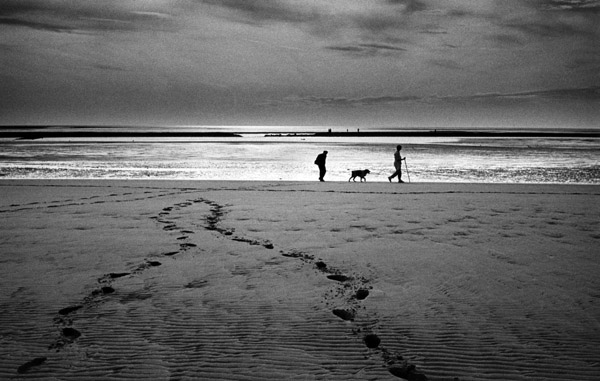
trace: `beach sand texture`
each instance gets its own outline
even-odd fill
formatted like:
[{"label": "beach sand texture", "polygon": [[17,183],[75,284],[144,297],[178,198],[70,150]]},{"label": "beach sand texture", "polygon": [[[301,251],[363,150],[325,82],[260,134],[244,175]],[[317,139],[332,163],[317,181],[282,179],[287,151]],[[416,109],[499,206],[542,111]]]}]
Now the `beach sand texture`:
[{"label": "beach sand texture", "polygon": [[0,222],[0,378],[82,380],[121,379],[300,380],[425,380],[600,380],[600,188],[596,186],[529,185],[258,182],[91,181],[0,181]]}]

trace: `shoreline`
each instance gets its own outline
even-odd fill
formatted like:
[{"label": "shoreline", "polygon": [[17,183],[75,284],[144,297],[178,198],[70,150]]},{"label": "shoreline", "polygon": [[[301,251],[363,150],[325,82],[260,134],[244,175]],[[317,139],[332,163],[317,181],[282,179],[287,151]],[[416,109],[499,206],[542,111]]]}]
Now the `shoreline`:
[{"label": "shoreline", "polygon": [[497,138],[600,138],[600,132],[572,132],[568,131],[558,132],[531,131],[527,132],[507,131],[484,131],[480,130],[476,131],[464,130],[431,130],[429,131],[390,131],[386,132],[376,131],[350,132],[325,132],[310,134],[293,134],[277,135],[269,134],[264,136],[273,137],[279,136],[282,137],[295,137],[299,136],[306,137],[474,137]]},{"label": "shoreline", "polygon": [[[33,140],[47,138],[139,138],[147,137],[152,138],[183,138],[187,137],[194,138],[238,138],[244,135],[253,135],[276,138],[300,137],[304,138],[341,137],[470,137],[493,138],[600,138],[600,131],[592,129],[563,130],[538,128],[516,130],[504,128],[495,130],[483,128],[428,128],[390,130],[392,129],[341,131],[309,132],[305,131],[291,132],[244,131],[244,127],[221,128],[228,131],[217,131],[203,130],[202,126],[195,130],[191,127],[184,128],[180,127],[132,126],[0,126],[0,138],[11,138],[25,140]],[[158,129],[161,131],[151,131]]]},{"label": "shoreline", "polygon": [[170,183],[174,184],[176,188],[203,187],[224,187],[234,189],[250,186],[281,186],[285,187],[295,185],[304,189],[308,187],[316,192],[320,191],[327,192],[334,190],[349,193],[372,193],[374,189],[378,192],[383,188],[391,193],[425,193],[432,190],[436,192],[462,192],[467,191],[471,188],[481,190],[513,193],[516,188],[529,188],[528,191],[535,191],[535,188],[559,188],[555,193],[562,193],[561,188],[589,188],[589,194],[600,193],[600,184],[580,183],[517,183],[469,182],[406,182],[402,184],[392,183],[385,181],[356,182],[340,181],[328,181],[322,182],[310,180],[239,180],[165,179],[92,179],[65,178],[61,179],[16,179],[0,177],[0,186],[26,186],[31,185],[40,186],[53,185],[76,186],[125,186],[129,185],[144,186],[150,184],[159,185]]},{"label": "shoreline", "polygon": [[236,138],[242,136],[236,133],[218,132],[141,132],[125,131],[121,132],[117,131],[105,132],[79,131],[0,131],[0,138],[14,138],[17,140],[34,140],[48,138],[137,138],[147,137],[150,138],[181,138],[185,137],[196,138]]}]

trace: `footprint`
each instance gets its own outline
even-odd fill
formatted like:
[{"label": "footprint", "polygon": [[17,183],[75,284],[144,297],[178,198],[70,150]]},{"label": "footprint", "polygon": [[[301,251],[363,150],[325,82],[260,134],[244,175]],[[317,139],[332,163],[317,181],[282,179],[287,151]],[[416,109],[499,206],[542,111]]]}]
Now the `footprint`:
[{"label": "footprint", "polygon": [[73,341],[82,335],[81,334],[78,330],[77,330],[71,327],[67,327],[62,329],[62,334],[67,340]]},{"label": "footprint", "polygon": [[389,372],[393,375],[402,379],[410,381],[427,381],[428,379],[424,374],[417,371],[415,365],[405,363],[401,365],[394,365],[388,368]]},{"label": "footprint", "polygon": [[92,291],[91,295],[94,296],[104,295],[111,294],[115,292],[115,290],[113,287],[109,286],[104,286],[100,288],[102,289]]},{"label": "footprint", "polygon": [[64,308],[58,311],[59,314],[62,315],[67,315],[80,309],[84,307],[82,305],[78,305],[76,306],[72,306]]},{"label": "footprint", "polygon": [[333,312],[333,314],[337,316],[343,320],[349,321],[353,321],[356,315],[354,311],[353,310],[341,309],[335,309],[331,312]]},{"label": "footprint", "polygon": [[203,280],[196,280],[191,282],[190,282],[183,287],[188,288],[201,288],[207,286],[208,282],[209,281]]},{"label": "footprint", "polygon": [[364,339],[365,345],[369,348],[377,348],[379,345],[381,341],[379,337],[377,335],[373,334],[367,334]]},{"label": "footprint", "polygon": [[347,276],[340,274],[331,274],[333,275],[328,275],[327,278],[333,280],[341,282],[344,282],[350,280],[351,278]]},{"label": "footprint", "polygon": [[281,255],[287,257],[294,258],[298,258],[306,262],[314,260],[314,256],[295,250],[293,250],[289,252],[280,251]]},{"label": "footprint", "polygon": [[80,332],[74,328],[70,327],[64,327],[61,332],[61,337],[48,347],[48,349],[56,349],[56,351],[60,351],[63,347],[74,342],[77,338],[81,336]]},{"label": "footprint", "polygon": [[357,289],[356,296],[355,294],[357,300],[364,300],[369,295],[369,291],[366,289],[359,289],[358,291]]},{"label": "footprint", "polygon": [[115,279],[126,276],[131,275],[131,273],[127,272],[123,272],[119,273],[111,273],[107,274],[97,279],[98,283],[106,283],[113,279]]},{"label": "footprint", "polygon": [[22,374],[28,372],[32,367],[42,365],[47,359],[46,357],[38,357],[18,367],[17,372],[17,373]]},{"label": "footprint", "polygon": [[127,272],[124,272],[120,273],[111,273],[107,275],[112,279],[114,279],[130,275],[132,273]]}]

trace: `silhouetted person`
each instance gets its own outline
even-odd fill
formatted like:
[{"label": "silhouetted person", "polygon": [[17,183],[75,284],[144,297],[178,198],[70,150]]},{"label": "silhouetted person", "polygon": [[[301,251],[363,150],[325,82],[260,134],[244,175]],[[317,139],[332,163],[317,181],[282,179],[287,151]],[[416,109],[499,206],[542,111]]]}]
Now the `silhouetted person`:
[{"label": "silhouetted person", "polygon": [[328,152],[329,151],[323,151],[323,153],[319,154],[316,159],[314,163],[319,167],[319,179],[322,183],[324,181],[324,177],[326,172],[326,159]]},{"label": "silhouetted person", "polygon": [[403,183],[405,182],[401,179],[402,173],[402,160],[403,160],[407,159],[401,157],[401,152],[402,146],[398,144],[396,152],[394,154],[394,166],[396,170],[392,175],[387,178],[391,182],[394,177],[398,176],[398,181],[399,183]]}]

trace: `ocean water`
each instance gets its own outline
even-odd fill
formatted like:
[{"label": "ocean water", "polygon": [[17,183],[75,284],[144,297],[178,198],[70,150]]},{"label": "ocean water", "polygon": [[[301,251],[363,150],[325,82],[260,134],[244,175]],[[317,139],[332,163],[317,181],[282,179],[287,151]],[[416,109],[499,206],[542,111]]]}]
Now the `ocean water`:
[{"label": "ocean water", "polygon": [[250,133],[237,138],[49,138],[34,140],[0,139],[0,177],[7,179],[156,179],[225,180],[317,181],[318,169],[313,163],[316,156],[326,149],[328,153],[326,181],[348,181],[352,169],[369,169],[372,173],[366,177],[369,182],[385,181],[393,171],[393,155],[396,144],[403,144],[402,154],[407,157],[403,175],[404,181],[421,182],[530,183],[600,184],[600,139],[594,138],[441,138],[419,137],[402,138],[378,137],[332,137],[328,138],[299,136],[268,137],[260,133]]}]

